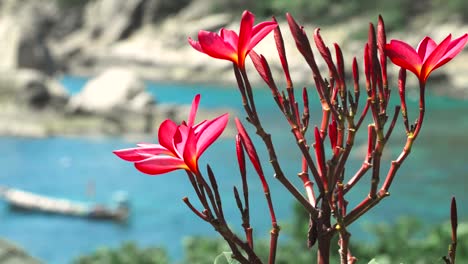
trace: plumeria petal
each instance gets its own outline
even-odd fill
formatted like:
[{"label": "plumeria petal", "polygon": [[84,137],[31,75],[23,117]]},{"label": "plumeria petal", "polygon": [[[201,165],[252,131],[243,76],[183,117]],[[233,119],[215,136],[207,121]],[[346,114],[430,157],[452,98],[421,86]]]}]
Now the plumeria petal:
[{"label": "plumeria petal", "polygon": [[188,40],[189,43],[193,48],[202,53],[204,53],[204,52],[200,44],[200,42],[196,41],[189,37]]},{"label": "plumeria petal", "polygon": [[197,153],[197,143],[196,136],[195,136],[193,128],[190,128],[187,134],[187,138],[183,154],[183,158],[185,162],[192,172],[198,173],[198,165],[197,163],[199,155]]},{"label": "plumeria petal", "polygon": [[450,42],[450,43],[445,54],[437,63],[433,69],[434,70],[438,68],[446,63],[452,59],[462,51],[466,44],[468,40],[468,34],[465,34],[460,37]]},{"label": "plumeria petal", "polygon": [[249,45],[247,48],[248,51],[252,50],[255,46],[273,30],[278,26],[276,22],[272,21],[266,21],[260,23],[255,26],[254,27],[252,31],[252,37],[250,41]]},{"label": "plumeria petal", "polygon": [[412,48],[406,43],[396,40],[392,40],[391,43],[386,45],[386,49],[389,51],[388,55],[391,59],[393,63],[416,74],[421,84],[425,84],[431,72],[440,67],[455,57],[465,46],[468,41],[468,34],[465,34],[451,42],[451,34],[449,34],[438,46],[431,38],[425,37],[418,45],[417,49],[418,61],[414,56]]},{"label": "plumeria petal", "polygon": [[434,70],[437,65],[437,64],[442,58],[447,51],[447,49],[451,41],[451,35],[448,35],[433,51],[427,58],[424,62],[421,71],[420,76],[420,80],[424,81],[424,83],[427,79],[430,73]]},{"label": "plumeria petal", "polygon": [[191,46],[195,49],[212,57],[225,60],[229,60],[235,63],[238,67],[243,68],[245,67],[245,59],[249,52],[270,32],[278,25],[275,21],[263,22],[254,27],[255,16],[250,11],[244,11],[241,20],[239,34],[231,30],[221,29],[218,34],[201,30],[198,35],[198,41],[195,41],[190,38],[188,40]]},{"label": "plumeria petal", "polygon": [[196,113],[198,109],[200,98],[200,94],[197,94],[194,99],[193,99],[191,108],[187,122],[187,125],[190,127],[192,127],[194,123],[196,115]]},{"label": "plumeria petal", "polygon": [[397,40],[391,40],[390,44],[387,44],[385,50],[386,48],[387,55],[391,60],[395,64],[399,66],[409,70],[419,76],[422,65],[422,61],[418,54],[411,46],[404,42]]},{"label": "plumeria petal", "polygon": [[186,143],[188,135],[188,133],[190,129],[191,128],[185,125],[180,125],[177,130],[173,138],[174,145],[177,153],[177,156],[182,157],[184,152],[184,150]]},{"label": "plumeria petal", "polygon": [[176,153],[173,141],[174,136],[177,130],[177,124],[173,121],[168,119],[164,121],[163,121],[160,126],[158,132],[158,140],[161,145],[169,150],[174,153]]},{"label": "plumeria petal", "polygon": [[205,120],[193,127],[194,129],[194,133],[198,141],[200,137],[200,136],[204,134],[200,132],[202,132],[209,126],[212,121],[213,120]]},{"label": "plumeria petal", "polygon": [[124,160],[133,162],[143,160],[155,155],[172,153],[165,148],[161,146],[159,147],[161,148],[157,148],[145,149],[148,151],[142,151],[142,148],[134,148],[122,149],[113,151],[113,153],[119,157],[120,158]]},{"label": "plumeria petal", "polygon": [[229,60],[237,63],[237,53],[235,49],[231,45],[227,43],[218,35],[216,33],[204,31],[203,30],[199,32],[198,38],[201,48],[203,52],[212,57],[220,59]]},{"label": "plumeria petal", "polygon": [[206,149],[209,145],[210,145],[221,135],[225,128],[227,124],[229,115],[227,113],[214,119],[208,123],[207,124],[204,128],[204,129],[200,131],[197,139],[197,155],[200,156]]},{"label": "plumeria petal", "polygon": [[236,32],[235,31],[222,28],[220,31],[220,37],[234,49],[237,50],[237,47],[239,38]]},{"label": "plumeria petal", "polygon": [[195,135],[199,135],[200,132],[203,131],[206,126],[209,125],[210,122],[207,120],[203,120],[203,121],[194,126],[193,125]]},{"label": "plumeria petal", "polygon": [[228,117],[227,113],[212,120],[205,120],[198,124],[194,125],[194,123],[200,99],[200,95],[196,95],[194,99],[187,123],[183,121],[178,126],[173,120],[164,120],[160,126],[158,133],[159,144],[145,143],[140,143],[137,148],[132,148],[113,151],[117,156],[127,161],[134,162],[136,168],[145,173],[153,175],[164,173],[179,169],[183,169],[189,171],[199,174],[198,167],[198,160],[200,156],[206,149],[210,145],[218,138],[227,125]]},{"label": "plumeria petal", "polygon": [[437,45],[430,37],[426,36],[418,45],[417,50],[419,56],[423,62],[424,63],[429,55],[430,55],[437,46]]},{"label": "plumeria petal", "polygon": [[182,159],[170,156],[155,156],[141,161],[135,162],[135,167],[140,171],[147,174],[154,175],[166,173],[174,170],[181,169],[189,169],[185,163]]},{"label": "plumeria petal", "polygon": [[255,18],[255,17],[252,13],[248,11],[244,11],[241,21],[239,33],[239,37],[237,49],[239,62],[239,66],[243,66],[243,63],[245,59],[247,53],[247,49],[249,45],[250,41],[252,37],[252,31]]}]

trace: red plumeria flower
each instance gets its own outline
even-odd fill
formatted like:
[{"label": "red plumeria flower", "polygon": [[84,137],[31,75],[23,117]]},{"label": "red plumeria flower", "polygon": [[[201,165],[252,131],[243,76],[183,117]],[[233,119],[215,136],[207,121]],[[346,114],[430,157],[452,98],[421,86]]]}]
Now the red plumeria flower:
[{"label": "red plumeria flower", "polygon": [[178,169],[184,169],[199,175],[198,160],[202,154],[221,134],[227,125],[228,117],[227,113],[211,120],[205,120],[195,125],[194,122],[200,99],[200,95],[196,95],[192,103],[191,109],[187,123],[184,120],[179,126],[173,121],[168,119],[162,122],[159,128],[158,135],[159,144],[138,144],[136,148],[117,150],[112,153],[127,161],[134,162],[136,168],[140,171],[147,174],[154,175],[166,173]]},{"label": "red plumeria flower", "polygon": [[200,52],[204,53],[212,57],[220,59],[232,61],[241,68],[245,68],[245,59],[249,52],[270,32],[277,27],[277,23],[274,21],[270,21],[262,22],[254,26],[255,15],[248,11],[244,11],[241,21],[239,35],[234,31],[222,28],[218,35],[217,33],[200,30],[198,34],[198,41],[195,41],[189,37],[188,40],[191,46]]},{"label": "red plumeria flower", "polygon": [[393,40],[388,44],[386,44],[386,52],[387,54],[394,64],[411,71],[416,75],[422,84],[425,84],[431,72],[440,67],[455,57],[464,47],[468,40],[468,34],[465,34],[457,39],[451,40],[451,33],[438,45],[429,37],[426,36],[419,44],[416,50],[406,43],[398,40]]}]

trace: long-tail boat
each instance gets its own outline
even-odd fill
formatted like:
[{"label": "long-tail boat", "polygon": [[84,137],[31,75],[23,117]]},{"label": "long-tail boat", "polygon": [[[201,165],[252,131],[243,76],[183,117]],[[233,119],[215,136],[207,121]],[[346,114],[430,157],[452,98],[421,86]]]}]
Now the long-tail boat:
[{"label": "long-tail boat", "polygon": [[51,197],[37,194],[18,189],[0,186],[0,195],[8,204],[11,210],[21,210],[31,212],[37,212],[87,218],[98,220],[114,220],[119,222],[123,222],[127,220],[129,216],[129,205],[128,200],[123,193],[116,194],[116,205],[111,207],[99,204],[92,204],[60,198]]}]

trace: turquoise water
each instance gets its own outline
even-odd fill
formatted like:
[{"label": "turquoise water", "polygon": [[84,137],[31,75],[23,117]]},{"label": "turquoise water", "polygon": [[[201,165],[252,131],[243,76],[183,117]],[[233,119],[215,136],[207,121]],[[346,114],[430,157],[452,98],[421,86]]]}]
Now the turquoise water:
[{"label": "turquoise water", "polygon": [[[119,160],[112,154],[111,150],[129,147],[136,143],[114,138],[97,139],[83,138],[63,138],[32,139],[2,137],[0,141],[0,165],[3,169],[0,178],[1,184],[49,195],[87,201],[108,203],[115,190],[126,190],[131,198],[132,216],[128,225],[88,221],[81,219],[9,212],[4,202],[0,203],[0,236],[12,240],[48,263],[66,263],[78,255],[91,252],[98,246],[116,246],[126,240],[135,240],[141,245],[161,245],[168,249],[172,257],[180,259],[182,240],[185,236],[198,234],[212,236],[217,235],[210,226],[202,222],[188,210],[180,199],[185,196],[195,199],[184,173],[180,171],[156,177],[151,177],[138,173],[131,164]],[[365,217],[364,222],[391,221],[403,215],[413,215],[423,218],[432,223],[448,220],[450,196],[457,195],[460,214],[465,220],[468,215],[468,197],[463,190],[467,187],[468,165],[466,156],[468,119],[468,102],[429,95],[425,126],[407,162],[403,166],[392,188],[391,195]],[[241,113],[239,96],[234,89],[194,85],[158,84],[150,83],[147,88],[161,102],[190,103],[196,93],[202,93],[201,108],[230,107]],[[237,209],[232,197],[232,186],[240,184],[234,153],[234,141],[229,138],[221,138],[200,159],[202,165],[209,162],[218,178],[228,220],[233,219],[232,225],[240,229]],[[285,171],[296,184],[299,165],[297,161],[298,154],[284,120],[278,119],[268,89],[259,89],[256,93],[259,111],[266,121],[266,127],[273,135],[273,140],[277,145],[279,160]],[[252,218],[257,237],[267,237],[269,228],[268,215],[260,184],[255,175],[251,174],[252,209],[257,213]],[[280,222],[284,224],[291,213],[291,197],[278,182],[270,178],[272,194]],[[403,141],[402,127],[397,127],[394,132],[395,144],[390,145],[384,159],[386,163],[399,154]],[[354,205],[364,198],[368,189],[367,179],[363,179],[363,184],[350,194],[350,204]],[[65,77],[62,81],[73,94],[80,90],[86,79],[73,77]],[[348,172],[356,170],[361,165],[363,152],[351,156]],[[363,232],[355,225],[353,238],[365,237]],[[86,192],[90,184],[95,185],[95,195],[91,196]],[[358,137],[356,149],[365,143],[364,137]],[[317,112],[312,112],[312,122],[320,117]],[[411,96],[407,103],[416,105]],[[271,168],[265,167],[266,172],[271,175]],[[265,150],[259,145],[259,151]],[[319,109],[314,104],[311,108]]]}]

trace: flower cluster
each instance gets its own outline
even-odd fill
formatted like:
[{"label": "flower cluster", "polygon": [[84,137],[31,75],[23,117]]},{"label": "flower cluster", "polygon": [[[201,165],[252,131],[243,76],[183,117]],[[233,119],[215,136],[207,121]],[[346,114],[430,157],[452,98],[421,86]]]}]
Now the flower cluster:
[{"label": "flower cluster", "polygon": [[241,68],[245,68],[245,61],[246,57],[253,48],[267,35],[275,28],[277,27],[277,23],[273,21],[262,22],[254,26],[255,17],[251,12],[245,11],[242,16],[240,26],[239,35],[234,31],[222,28],[218,34],[202,30],[198,34],[199,41],[195,41],[189,38],[190,45],[200,52],[204,53],[214,58],[232,61]]},{"label": "flower cluster", "polygon": [[[300,203],[310,216],[307,244],[311,247],[317,244],[317,264],[329,264],[331,240],[336,234],[339,238],[341,264],[355,263],[356,259],[349,250],[350,234],[346,228],[370,210],[386,197],[399,169],[408,156],[423,124],[425,109],[425,86],[431,73],[451,60],[462,51],[468,41],[468,33],[453,40],[450,34],[438,44],[426,36],[415,49],[401,40],[392,40],[387,44],[384,20],[379,16],[377,31],[372,23],[369,27],[368,40],[363,47],[363,70],[365,78],[364,90],[359,78],[358,58],[352,61],[352,89],[348,89],[344,58],[340,46],[334,43],[334,56],[321,36],[319,28],[314,31],[313,38],[316,48],[326,64],[328,76],[324,77],[316,62],[312,47],[304,28],[297,23],[290,14],[285,15],[298,50],[304,58],[311,72],[314,89],[301,88],[302,101],[297,99],[287,60],[282,33],[275,19],[254,25],[255,16],[247,10],[242,14],[239,33],[223,28],[217,33],[200,30],[198,40],[188,39],[190,45],[198,51],[214,58],[231,61],[247,118],[266,147],[269,160],[276,178],[295,199]],[[194,124],[200,98],[198,94],[193,101],[187,122],[177,124],[171,120],[165,120],[160,126],[158,134],[159,144],[140,144],[135,148],[113,151],[120,158],[134,163],[136,168],[142,172],[153,175],[162,174],[179,169],[185,170],[202,207],[201,211],[192,205],[186,196],[183,200],[198,217],[212,225],[228,244],[232,251],[232,257],[240,263],[263,263],[254,248],[253,229],[250,223],[249,192],[245,152],[261,181],[271,219],[270,246],[268,264],[275,262],[277,244],[280,228],[277,222],[269,186],[258,154],[254,144],[240,120],[236,118],[236,152],[242,183],[242,198],[238,189],[234,187],[234,197],[241,214],[245,240],[236,234],[226,222],[216,177],[208,164],[207,169],[208,181],[201,171],[198,162],[201,155],[221,134],[227,125],[228,114]],[[273,98],[284,117],[301,154],[301,167],[297,175],[301,179],[306,196],[291,182],[282,168],[277,156],[277,150],[256,109],[254,92],[246,70],[246,59],[249,55],[253,65],[271,91]],[[277,84],[266,58],[253,50],[257,44],[272,31],[286,82],[285,90],[281,90]],[[382,154],[394,130],[400,110],[406,131],[406,142],[399,155],[387,166],[383,166]],[[406,100],[406,70],[413,72],[420,82],[419,114],[413,125],[409,125]],[[369,113],[371,121],[367,127],[367,153],[360,168],[356,171],[346,167],[357,134]],[[397,85],[400,96],[400,105],[389,111],[392,86],[387,78],[387,58],[401,68]],[[370,174],[369,192],[363,194],[362,202],[352,205],[345,196],[366,174]],[[317,92],[320,102],[322,119],[316,126],[310,129],[309,91]],[[450,263],[454,263],[456,242],[456,205],[452,202],[452,244],[449,253]],[[361,100],[361,90],[365,91],[366,100]]]},{"label": "flower cluster", "polygon": [[414,73],[421,83],[426,83],[431,72],[447,63],[463,50],[468,40],[468,34],[465,34],[457,39],[451,40],[451,35],[448,35],[440,44],[436,44],[436,42],[429,37],[426,36],[419,44],[415,51],[411,46],[404,42],[399,40],[393,40],[388,44],[386,44],[386,51],[388,56],[392,61],[393,63]]},{"label": "flower cluster", "polygon": [[188,170],[199,175],[198,159],[203,153],[221,134],[227,125],[228,119],[228,114],[222,115],[212,120],[205,120],[195,125],[194,122],[200,99],[200,94],[194,98],[188,120],[178,125],[173,121],[168,119],[162,122],[159,128],[158,135],[159,144],[152,144],[142,143],[136,148],[123,149],[114,151],[117,156],[127,161],[134,162],[136,168],[140,171],[147,174],[154,175],[163,174],[174,170],[181,169]]}]

